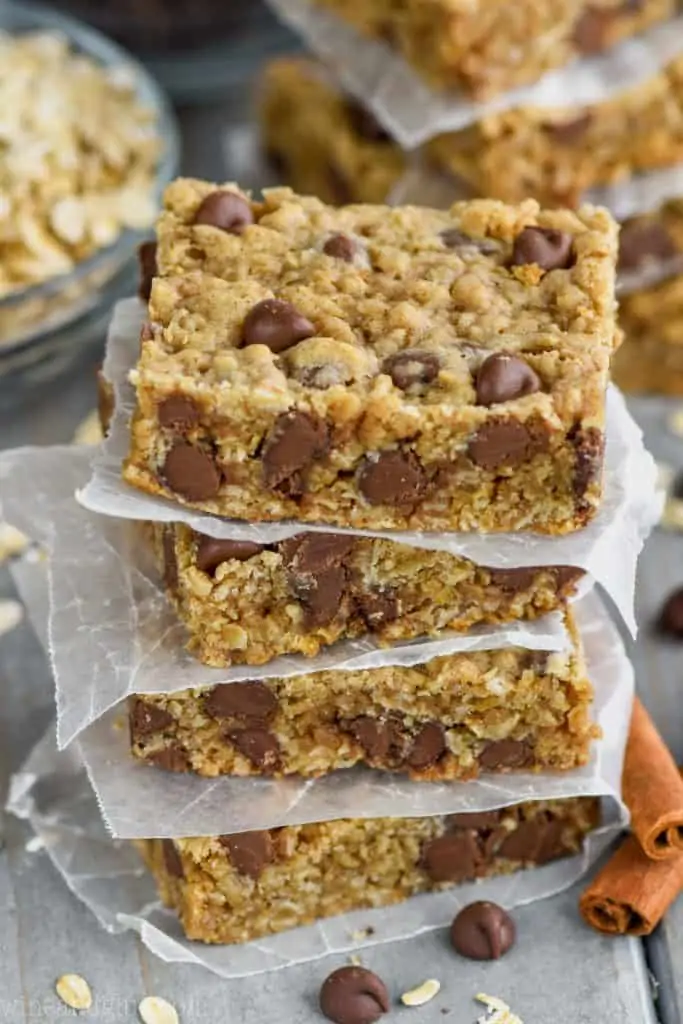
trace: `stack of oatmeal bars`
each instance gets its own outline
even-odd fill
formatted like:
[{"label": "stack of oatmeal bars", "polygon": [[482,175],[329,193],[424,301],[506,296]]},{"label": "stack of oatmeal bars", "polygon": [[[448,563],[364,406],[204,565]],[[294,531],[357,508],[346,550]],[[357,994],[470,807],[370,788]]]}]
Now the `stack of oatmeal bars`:
[{"label": "stack of oatmeal bars", "polygon": [[[131,753],[152,771],[261,777],[318,776],[356,766],[418,781],[462,786],[481,775],[569,772],[587,763],[599,734],[591,714],[593,694],[571,603],[583,574],[569,565],[491,568],[450,552],[438,538],[500,532],[556,537],[584,529],[601,509],[606,397],[610,362],[618,337],[615,316],[616,223],[600,208],[542,210],[534,201],[471,200],[445,210],[375,205],[331,206],[281,187],[255,201],[235,186],[180,179],[168,188],[154,246],[145,251],[147,317],[132,378],[137,398],[123,478],[135,489],[173,502],[178,521],[142,524],[169,598],[186,628],[189,648],[200,662],[226,670],[235,665],[264,666],[277,656],[306,655],[308,672],[130,698]],[[177,910],[187,937],[209,942],[237,943],[356,908],[389,904],[420,892],[541,864],[577,851],[600,818],[597,799],[581,797],[424,818],[345,817],[251,832],[140,842],[164,902]],[[429,642],[451,632],[535,619],[552,611],[564,616],[567,643],[552,653],[512,647],[430,656]],[[410,664],[385,663],[363,671],[316,668],[329,646],[353,637],[388,651],[396,641],[414,640]],[[230,522],[263,524],[263,543],[230,535]],[[189,510],[206,513],[213,528],[200,535],[184,521]],[[398,541],[397,530],[435,538],[437,548]],[[267,524],[291,527],[284,539],[269,541]]]},{"label": "stack of oatmeal bars", "polygon": [[[608,206],[624,224],[619,264],[621,301],[620,320],[626,339],[612,366],[615,381],[626,390],[683,393],[683,199],[683,49],[683,25],[676,0],[658,2],[522,0],[514,5],[453,0],[409,0],[399,6],[387,0],[309,0],[310,19],[332,15],[358,32],[359,39],[375,39],[405,60],[406,71],[434,90],[435,108],[443,109],[444,89],[461,102],[471,101],[473,114],[460,129],[436,134],[415,151],[404,150],[391,134],[391,117],[382,125],[367,106],[340,85],[333,68],[306,57],[278,58],[265,71],[259,107],[264,143],[282,181],[335,203],[402,201],[408,181],[410,200],[422,203],[425,190],[432,205],[470,196],[494,197],[515,204],[531,196],[545,207],[577,207],[593,199]],[[667,29],[667,58],[652,76],[638,77],[638,60],[633,61],[634,79],[597,103],[553,106],[544,97],[542,74],[565,66],[577,80],[590,78],[595,56],[612,57],[618,72],[623,47],[632,47],[658,29]],[[271,0],[282,15],[302,6],[301,0]],[[527,88],[522,106],[506,93],[538,84],[538,94]],[[341,57],[341,76],[348,86],[350,70]],[[385,80],[377,74],[377,93],[380,97]],[[315,33],[303,32],[315,47]]]}]

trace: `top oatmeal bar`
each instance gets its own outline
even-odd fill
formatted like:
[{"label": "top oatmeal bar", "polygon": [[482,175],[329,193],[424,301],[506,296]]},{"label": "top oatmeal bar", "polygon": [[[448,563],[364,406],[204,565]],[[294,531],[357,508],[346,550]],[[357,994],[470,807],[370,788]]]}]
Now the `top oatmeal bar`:
[{"label": "top oatmeal bar", "polygon": [[236,188],[181,179],[168,188],[158,228],[158,275],[153,281],[139,361],[132,375],[138,402],[124,475],[130,484],[218,515],[253,520],[295,520],[375,529],[518,530],[561,534],[584,526],[600,503],[606,383],[616,338],[614,286],[618,228],[601,209],[541,211],[533,200],[514,207],[486,199],[456,204],[448,211],[361,205],[335,208],[283,188],[265,191],[263,202],[252,202]]}]

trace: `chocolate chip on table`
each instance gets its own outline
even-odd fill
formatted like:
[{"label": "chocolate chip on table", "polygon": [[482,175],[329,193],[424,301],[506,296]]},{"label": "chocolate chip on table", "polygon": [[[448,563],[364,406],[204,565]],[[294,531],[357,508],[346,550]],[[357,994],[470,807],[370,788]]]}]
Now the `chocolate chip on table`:
[{"label": "chocolate chip on table", "polygon": [[186,752],[183,747],[178,744],[172,744],[159,751],[146,755],[146,760],[155,766],[164,770],[179,773],[187,772],[191,770],[191,766]]},{"label": "chocolate chip on table", "polygon": [[325,242],[323,246],[323,252],[327,255],[351,263],[359,251],[358,243],[351,237],[343,233],[337,233],[330,236]]},{"label": "chocolate chip on table", "polygon": [[464,907],[456,916],[451,926],[450,935],[452,946],[461,955],[472,960],[497,960],[511,949],[515,942],[516,932],[514,921],[504,909],[496,904],[488,901],[476,901]]},{"label": "chocolate chip on table", "polygon": [[310,574],[322,572],[341,563],[350,555],[355,543],[355,537],[343,534],[308,532],[310,533],[298,534],[279,543],[279,551],[286,567],[298,574]]},{"label": "chocolate chip on table", "polygon": [[671,259],[677,255],[677,250],[672,238],[663,224],[657,221],[633,220],[622,227],[619,240],[619,252],[618,271],[632,271],[637,269],[648,260],[659,261]]},{"label": "chocolate chip on table", "polygon": [[139,245],[138,250],[139,277],[138,294],[143,301],[148,302],[150,298],[153,279],[157,276],[157,244],[153,241],[148,241]]},{"label": "chocolate chip on table", "polygon": [[480,754],[478,760],[480,767],[489,770],[498,770],[502,768],[519,768],[528,766],[532,758],[532,752],[527,742],[510,739],[504,739],[487,743]]},{"label": "chocolate chip on table", "polygon": [[573,235],[554,229],[530,226],[525,228],[514,240],[511,266],[537,264],[542,270],[569,269],[573,264],[575,259],[573,249]]},{"label": "chocolate chip on table", "polygon": [[356,966],[345,966],[336,970],[326,978],[321,988],[319,998],[320,1008],[325,1017],[337,1024],[373,1024],[384,1014],[389,1012],[390,1006],[389,994],[383,981],[376,975],[364,967]]},{"label": "chocolate chip on table", "polygon": [[447,248],[453,249],[457,249],[466,247],[475,248],[484,255],[491,255],[500,251],[499,243],[496,240],[484,238],[474,238],[455,228],[449,228],[440,232],[440,237]]},{"label": "chocolate chip on table", "polygon": [[240,753],[265,774],[270,773],[278,769],[280,762],[280,748],[277,738],[265,729],[257,727],[249,727],[242,729],[231,730],[224,735],[235,746]]},{"label": "chocolate chip on table", "polygon": [[259,878],[266,866],[274,860],[274,846],[270,833],[265,830],[261,830],[219,836],[219,842],[227,851],[231,864],[239,874],[245,875],[255,880]]},{"label": "chocolate chip on table", "polygon": [[683,640],[683,586],[673,591],[666,599],[659,613],[658,624],[660,631],[670,637]]},{"label": "chocolate chip on table", "polygon": [[167,588],[173,593],[177,592],[179,583],[179,578],[177,561],[175,549],[175,531],[172,524],[165,524],[162,529],[163,573],[164,582]]},{"label": "chocolate chip on table", "polygon": [[259,554],[264,550],[264,546],[254,542],[215,538],[201,533],[198,537],[195,560],[197,568],[211,576],[215,574],[216,570],[221,563],[232,560],[244,562]]},{"label": "chocolate chip on table", "polygon": [[427,385],[431,383],[437,378],[440,368],[440,359],[435,353],[413,349],[407,349],[387,357],[382,364],[381,372],[390,376],[394,385],[401,390],[406,391],[415,385]]},{"label": "chocolate chip on table", "polygon": [[542,425],[536,425],[528,421],[524,423],[513,419],[490,419],[482,425],[469,443],[468,454],[471,460],[481,468],[494,470],[499,466],[513,467],[518,466],[548,449],[549,435],[547,429]]},{"label": "chocolate chip on table", "polygon": [[168,874],[172,877],[180,879],[184,879],[184,870],[182,860],[173,840],[167,838],[162,841],[162,846],[164,865]]},{"label": "chocolate chip on table", "polygon": [[365,499],[372,505],[386,504],[399,508],[412,508],[422,496],[426,484],[425,473],[416,456],[411,453],[404,453],[400,451],[388,450],[364,459],[358,477],[358,486]]},{"label": "chocolate chip on table", "polygon": [[314,461],[325,453],[329,445],[329,435],[325,422],[304,412],[293,410],[279,415],[268,436],[263,449],[262,458],[263,474],[265,485],[272,489],[276,489],[300,472],[308,468]]},{"label": "chocolate chip on table", "polygon": [[478,370],[476,377],[476,388],[477,404],[487,406],[509,401],[538,392],[542,385],[537,375],[524,359],[507,353],[494,353],[484,360]]},{"label": "chocolate chip on table", "polygon": [[435,882],[458,882],[474,878],[482,862],[482,854],[476,833],[470,830],[448,832],[426,843],[422,848],[421,864],[431,880]]},{"label": "chocolate chip on table", "polygon": [[165,709],[149,703],[136,696],[133,700],[130,714],[131,734],[133,740],[167,730],[175,724],[175,720],[172,714]]},{"label": "chocolate chip on table", "polygon": [[277,698],[265,683],[258,681],[246,681],[219,685],[213,688],[204,701],[204,710],[215,719],[236,718],[244,720],[252,724],[265,724],[276,714],[278,707]]},{"label": "chocolate chip on table", "polygon": [[581,501],[592,483],[600,476],[603,462],[604,448],[604,436],[601,431],[592,427],[587,429],[579,428],[574,431],[570,438],[575,450],[574,495],[577,500]]},{"label": "chocolate chip on table", "polygon": [[406,764],[416,770],[423,770],[437,763],[446,751],[446,741],[443,726],[436,722],[427,722],[418,731],[406,756]]},{"label": "chocolate chip on table", "polygon": [[177,441],[170,448],[163,464],[161,475],[169,489],[191,501],[204,501],[215,497],[220,488],[221,476],[212,456],[204,449],[183,441]]},{"label": "chocolate chip on table", "polygon": [[242,332],[242,345],[247,346],[255,344],[264,345],[277,354],[283,352],[299,342],[315,335],[315,326],[289,302],[274,298],[260,301],[251,309],[244,320]]},{"label": "chocolate chip on table", "polygon": [[250,204],[247,200],[233,191],[225,190],[218,190],[206,196],[198,208],[194,218],[194,225],[206,225],[218,228],[228,233],[237,235],[242,233],[246,227],[253,223],[254,217]]},{"label": "chocolate chip on table", "polygon": [[588,112],[569,121],[553,123],[548,123],[543,126],[546,130],[558,144],[570,146],[575,144],[581,140],[588,130],[594,117]]},{"label": "chocolate chip on table", "polygon": [[199,420],[199,410],[192,398],[179,394],[171,394],[159,404],[157,411],[158,423],[164,428],[180,430],[187,429],[197,424]]},{"label": "chocolate chip on table", "polygon": [[396,593],[392,590],[382,590],[376,589],[369,591],[362,591],[355,594],[355,602],[369,629],[376,630],[388,623],[395,621],[400,613],[400,602]]}]

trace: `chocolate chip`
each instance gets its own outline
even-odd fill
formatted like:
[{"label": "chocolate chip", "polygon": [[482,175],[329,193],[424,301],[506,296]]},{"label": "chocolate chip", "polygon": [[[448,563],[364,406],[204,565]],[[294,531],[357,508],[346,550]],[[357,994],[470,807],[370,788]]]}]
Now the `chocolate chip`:
[{"label": "chocolate chip", "polygon": [[295,597],[300,601],[304,609],[304,629],[311,630],[327,625],[334,620],[340,611],[347,583],[346,570],[340,566],[333,566],[320,572],[300,576],[293,574],[289,575],[290,588]]},{"label": "chocolate chip", "polygon": [[489,770],[497,770],[505,768],[519,768],[528,766],[532,759],[532,752],[526,742],[512,739],[504,739],[487,743],[478,758],[480,767]]},{"label": "chocolate chip", "polygon": [[265,729],[255,727],[231,731],[225,735],[240,752],[258,769],[267,774],[279,768],[280,764],[280,748],[277,738]]},{"label": "chocolate chip", "polygon": [[541,383],[536,373],[522,358],[505,353],[494,353],[484,360],[476,375],[476,387],[477,405],[489,406],[513,400],[540,391]]},{"label": "chocolate chip", "polygon": [[266,866],[274,860],[274,847],[270,832],[263,830],[218,836],[220,843],[227,851],[232,865],[239,874],[245,875],[255,880],[259,878]]},{"label": "chocolate chip", "polygon": [[179,879],[184,879],[184,870],[182,860],[173,840],[167,838],[162,840],[162,846],[164,865],[167,872],[170,876]]},{"label": "chocolate chip", "polygon": [[401,390],[406,391],[415,386],[431,384],[437,378],[440,368],[440,359],[435,353],[413,349],[407,349],[387,357],[384,361],[381,368],[382,372],[390,376],[394,385]]},{"label": "chocolate chip", "polygon": [[536,455],[547,450],[549,442],[549,436],[546,428],[537,426],[528,421],[524,423],[511,419],[491,419],[483,424],[470,442],[468,449],[469,456],[475,464],[485,469],[493,470],[500,466],[513,467],[518,466],[528,461]]},{"label": "chocolate chip", "polygon": [[400,601],[395,592],[389,589],[360,592],[355,595],[355,601],[367,625],[370,630],[377,630],[386,624],[396,620],[400,613]]},{"label": "chocolate chip", "polygon": [[678,639],[683,639],[683,587],[675,590],[668,596],[661,609],[659,614],[658,623],[660,631],[669,636]]},{"label": "chocolate chip", "polygon": [[570,146],[581,140],[587,131],[591,124],[593,119],[591,113],[586,113],[571,120],[562,122],[545,124],[544,127],[547,131],[558,144]]},{"label": "chocolate chip", "polygon": [[346,234],[341,233],[337,233],[330,236],[323,245],[323,252],[327,255],[351,263],[359,251],[359,247],[357,242]]},{"label": "chocolate chip", "polygon": [[184,430],[196,425],[199,420],[199,411],[194,401],[189,397],[179,394],[172,394],[163,400],[159,405],[157,411],[158,420],[161,427],[169,429]]},{"label": "chocolate chip", "polygon": [[325,453],[329,445],[329,433],[323,420],[303,412],[293,410],[279,415],[266,440],[262,455],[263,477],[267,488],[276,489],[300,472],[306,469],[318,458]]},{"label": "chocolate chip", "polygon": [[359,104],[347,101],[347,115],[354,131],[366,141],[377,142],[392,142],[391,137],[370,111]]},{"label": "chocolate chip", "polygon": [[620,242],[618,268],[621,272],[635,270],[648,260],[661,261],[671,259],[677,255],[677,250],[672,238],[663,224],[657,221],[651,221],[633,220],[622,227],[620,235]]},{"label": "chocolate chip", "polygon": [[518,861],[543,864],[558,857],[568,851],[563,841],[563,822],[541,813],[530,819],[520,821],[515,830],[510,832],[498,849],[497,855],[502,858]]},{"label": "chocolate chip", "polygon": [[604,450],[604,436],[600,430],[591,427],[585,429],[579,428],[571,433],[570,438],[575,450],[575,464],[573,489],[575,498],[579,501],[584,498],[587,491],[592,483],[599,478],[602,469]]},{"label": "chocolate chip", "polygon": [[342,534],[310,532],[296,535],[281,542],[279,548],[285,566],[296,574],[313,574],[325,571],[332,567],[340,565],[350,555],[355,543],[355,537]]},{"label": "chocolate chip", "polygon": [[177,773],[187,772],[191,770],[191,766],[186,752],[183,747],[177,744],[172,744],[159,751],[145,756],[147,761],[161,769]]},{"label": "chocolate chip", "polygon": [[411,453],[389,450],[364,459],[358,477],[358,485],[361,492],[368,502],[373,505],[385,504],[407,510],[415,506],[424,492],[426,481],[424,471],[417,458]]},{"label": "chocolate chip", "polygon": [[568,233],[553,229],[538,227],[526,227],[514,240],[511,266],[535,264],[545,271],[570,268],[575,260],[573,250],[573,237]]},{"label": "chocolate chip", "polygon": [[389,997],[386,987],[380,978],[368,969],[357,966],[345,966],[336,970],[325,979],[320,991],[319,1001],[322,1014],[336,1024],[373,1024],[384,1014],[389,1012],[390,1004]]},{"label": "chocolate chip", "polygon": [[315,335],[315,326],[291,304],[280,299],[266,299],[256,304],[247,315],[243,323],[242,338],[242,346],[256,345],[266,345],[273,353],[281,353],[301,341]]},{"label": "chocolate chip", "polygon": [[173,524],[165,524],[162,529],[163,573],[164,582],[167,588],[173,593],[177,592],[179,581],[178,568],[175,549],[175,530]]},{"label": "chocolate chip", "polygon": [[343,730],[351,734],[364,751],[369,761],[375,762],[380,766],[400,766],[403,762],[406,743],[406,737],[399,721],[392,717],[385,719],[373,718],[369,716],[360,716],[354,719],[340,723]]},{"label": "chocolate chip", "polygon": [[133,740],[167,730],[175,724],[175,720],[172,714],[165,709],[149,703],[140,698],[133,698],[130,714],[131,734]]},{"label": "chocolate chip", "polygon": [[536,567],[518,567],[509,569],[488,569],[490,576],[490,586],[497,587],[510,594],[518,594],[531,588],[541,570]]},{"label": "chocolate chip", "polygon": [[203,449],[183,441],[176,441],[169,450],[161,471],[161,475],[169,489],[191,501],[203,501],[213,498],[219,491],[221,479],[219,471],[211,455]]},{"label": "chocolate chip", "polygon": [[139,278],[138,295],[143,301],[148,302],[150,298],[153,280],[157,275],[158,271],[157,264],[157,244],[153,241],[148,241],[139,245],[138,250]]},{"label": "chocolate chip", "polygon": [[459,954],[472,960],[495,960],[506,954],[514,944],[516,935],[514,921],[504,909],[494,903],[487,901],[478,901],[464,907],[456,916],[451,926],[450,935],[452,945]]},{"label": "chocolate chip", "polygon": [[278,701],[272,691],[265,683],[258,681],[247,681],[219,685],[213,688],[204,701],[204,710],[215,719],[238,718],[254,724],[264,724],[276,714],[278,707]]},{"label": "chocolate chip", "polygon": [[481,852],[475,832],[465,830],[457,832],[448,832],[426,843],[422,851],[421,864],[433,882],[459,882],[475,877],[482,860]]},{"label": "chocolate chip", "polygon": [[437,763],[446,751],[446,742],[444,728],[438,722],[427,722],[420,729],[414,738],[411,747],[406,756],[406,763],[415,770],[425,769]]},{"label": "chocolate chip", "polygon": [[584,571],[572,566],[558,566],[553,568],[552,572],[555,578],[555,582],[559,592],[564,596],[574,593],[577,583],[584,575]]},{"label": "chocolate chip", "polygon": [[610,28],[615,19],[616,12],[612,10],[599,9],[588,7],[580,16],[574,26],[572,38],[574,44],[581,53],[587,55],[593,55],[602,52],[609,43]]},{"label": "chocolate chip", "polygon": [[500,818],[500,811],[494,810],[495,811],[465,812],[449,815],[446,820],[449,828],[475,829],[476,830],[493,828],[498,825]]},{"label": "chocolate chip", "polygon": [[473,248],[485,255],[491,255],[499,251],[500,247],[498,243],[493,239],[481,238],[474,238],[455,228],[449,228],[440,232],[440,237],[447,248],[455,249],[467,247]]},{"label": "chocolate chip", "polygon": [[200,205],[195,215],[194,225],[208,225],[236,235],[241,234],[247,226],[253,223],[254,219],[251,207],[246,199],[234,192],[226,190],[219,190],[207,195]]},{"label": "chocolate chip", "polygon": [[209,575],[213,576],[219,565],[225,561],[236,560],[241,562],[246,561],[264,551],[264,546],[253,542],[216,538],[205,535],[198,535],[198,540],[195,559],[197,568]]}]

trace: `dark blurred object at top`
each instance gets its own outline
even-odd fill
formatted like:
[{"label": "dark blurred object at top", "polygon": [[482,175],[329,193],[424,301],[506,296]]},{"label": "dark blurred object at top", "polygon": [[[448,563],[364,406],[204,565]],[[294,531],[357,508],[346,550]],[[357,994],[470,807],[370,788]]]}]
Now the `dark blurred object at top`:
[{"label": "dark blurred object at top", "polygon": [[51,6],[67,11],[92,25],[138,54],[170,94],[179,101],[202,101],[214,92],[243,82],[269,57],[297,46],[291,35],[277,21],[260,0],[120,0],[51,0]]}]

